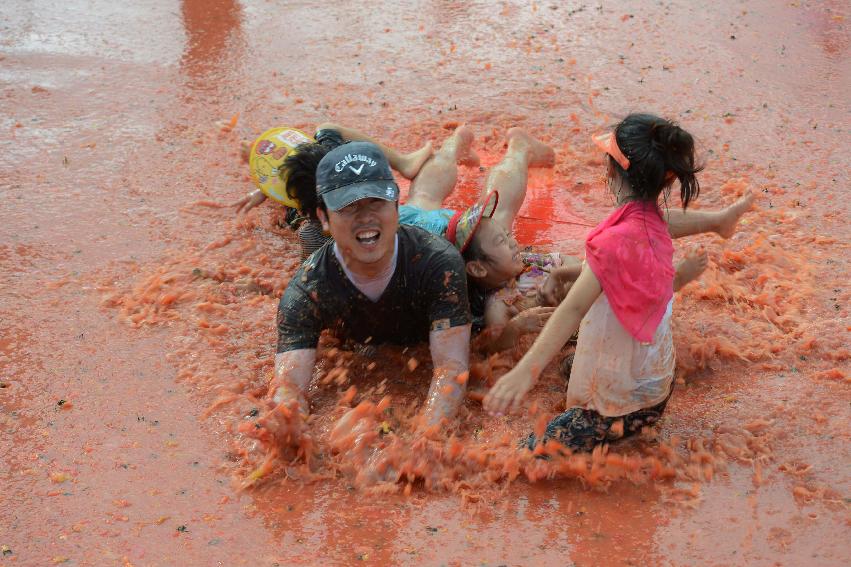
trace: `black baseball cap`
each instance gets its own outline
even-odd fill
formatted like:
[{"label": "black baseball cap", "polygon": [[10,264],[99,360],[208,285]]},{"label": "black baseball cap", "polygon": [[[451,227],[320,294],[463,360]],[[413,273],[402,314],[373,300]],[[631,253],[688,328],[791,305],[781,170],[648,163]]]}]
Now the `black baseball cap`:
[{"label": "black baseball cap", "polygon": [[318,164],[316,176],[317,196],[323,200],[328,209],[335,212],[361,199],[374,198],[390,201],[398,201],[399,190],[392,173],[387,159],[377,145],[367,142],[351,142],[340,146],[326,154]]}]

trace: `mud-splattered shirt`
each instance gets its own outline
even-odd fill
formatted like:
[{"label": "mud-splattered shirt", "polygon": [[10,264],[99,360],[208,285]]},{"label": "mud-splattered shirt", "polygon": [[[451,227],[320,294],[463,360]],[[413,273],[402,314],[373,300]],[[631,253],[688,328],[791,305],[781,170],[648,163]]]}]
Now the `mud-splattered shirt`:
[{"label": "mud-splattered shirt", "polygon": [[316,348],[322,330],[330,329],[340,338],[373,343],[388,342],[407,344],[427,340],[429,332],[469,324],[471,320],[463,258],[453,246],[441,237],[412,226],[400,226],[398,233],[398,253],[396,269],[382,296],[374,302],[361,293],[347,277],[334,253],[331,242],[309,257],[294,275],[280,301],[277,320],[278,334],[277,352]]}]

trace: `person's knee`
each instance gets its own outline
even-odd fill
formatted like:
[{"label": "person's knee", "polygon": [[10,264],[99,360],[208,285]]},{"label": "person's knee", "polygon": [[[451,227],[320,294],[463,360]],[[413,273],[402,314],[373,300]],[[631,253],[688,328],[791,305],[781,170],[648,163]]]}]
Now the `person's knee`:
[{"label": "person's knee", "polygon": [[509,173],[520,172],[525,172],[528,168],[527,163],[528,161],[526,152],[518,150],[508,150],[495,169],[498,169]]}]

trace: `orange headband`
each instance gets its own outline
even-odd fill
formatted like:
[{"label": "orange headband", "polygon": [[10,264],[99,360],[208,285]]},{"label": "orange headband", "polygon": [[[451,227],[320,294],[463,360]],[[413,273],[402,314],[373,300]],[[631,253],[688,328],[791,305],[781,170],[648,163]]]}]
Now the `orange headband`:
[{"label": "orange headband", "polygon": [[630,161],[622,152],[618,146],[616,140],[614,133],[609,132],[592,136],[592,139],[597,146],[613,158],[624,170],[628,170],[630,165]]}]

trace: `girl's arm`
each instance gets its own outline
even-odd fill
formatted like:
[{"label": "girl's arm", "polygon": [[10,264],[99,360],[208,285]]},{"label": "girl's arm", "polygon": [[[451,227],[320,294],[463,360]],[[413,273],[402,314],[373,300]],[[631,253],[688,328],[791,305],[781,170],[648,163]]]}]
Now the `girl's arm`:
[{"label": "girl's arm", "polygon": [[544,369],[577,330],[580,322],[602,291],[600,284],[590,268],[586,265],[565,299],[555,311],[534,344],[515,367],[500,378],[484,399],[484,408],[491,413],[502,413],[516,410],[525,395],[534,385],[538,377]]},{"label": "girl's arm", "polygon": [[482,332],[485,340],[480,347],[488,353],[499,352],[514,347],[521,336],[528,333],[538,333],[555,310],[554,307],[537,306],[522,311],[502,325],[487,325]]},{"label": "girl's arm", "polygon": [[519,335],[515,334],[515,329],[508,328],[514,311],[500,299],[490,296],[485,302],[485,327],[479,335],[480,340],[476,341],[478,348],[489,354],[506,349],[513,345]]},{"label": "girl's arm", "polygon": [[534,332],[538,333],[554,310],[552,307],[535,307],[518,312],[516,306],[510,306],[500,299],[491,296],[486,301],[484,317],[484,327],[476,342],[476,348],[480,349],[489,354],[505,350],[514,347],[520,337],[524,334]]},{"label": "girl's arm", "polygon": [[511,332],[508,328],[508,324],[512,317],[511,311],[508,305],[503,301],[490,296],[486,299],[484,317],[484,328],[479,336],[481,338],[477,342],[477,347],[488,353],[496,352],[505,349],[504,343],[510,342],[510,336]]},{"label": "girl's arm", "polygon": [[260,189],[255,189],[239,200],[227,205],[236,208],[236,215],[244,214],[265,201],[266,197]]}]

